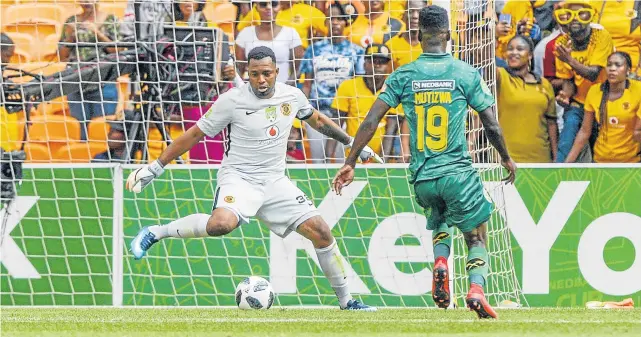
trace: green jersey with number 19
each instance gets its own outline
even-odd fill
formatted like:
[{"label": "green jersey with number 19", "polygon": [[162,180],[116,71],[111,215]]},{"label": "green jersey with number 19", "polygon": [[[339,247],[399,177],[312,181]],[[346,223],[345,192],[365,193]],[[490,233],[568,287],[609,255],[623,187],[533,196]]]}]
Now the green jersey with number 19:
[{"label": "green jersey with number 19", "polygon": [[465,130],[468,113],[468,105],[477,111],[482,111],[494,105],[494,97],[476,69],[464,62],[453,58],[450,54],[434,54],[424,53],[416,60],[401,67],[388,77],[384,91],[378,97],[392,108],[402,104],[410,130],[410,144],[411,160],[409,168],[411,173],[410,182],[414,183],[472,170],[472,161],[468,151]]}]

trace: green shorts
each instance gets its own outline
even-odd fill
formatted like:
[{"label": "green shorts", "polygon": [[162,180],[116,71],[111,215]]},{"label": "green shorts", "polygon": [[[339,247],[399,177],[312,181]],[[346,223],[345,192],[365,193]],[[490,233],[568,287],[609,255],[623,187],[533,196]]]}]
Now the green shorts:
[{"label": "green shorts", "polygon": [[427,220],[427,229],[433,230],[443,223],[449,226],[457,226],[461,232],[468,232],[473,230],[489,220],[493,207],[491,200],[487,194],[476,170],[471,170],[464,172],[446,176],[431,180],[421,181],[414,185],[415,192],[418,204],[425,209]]}]

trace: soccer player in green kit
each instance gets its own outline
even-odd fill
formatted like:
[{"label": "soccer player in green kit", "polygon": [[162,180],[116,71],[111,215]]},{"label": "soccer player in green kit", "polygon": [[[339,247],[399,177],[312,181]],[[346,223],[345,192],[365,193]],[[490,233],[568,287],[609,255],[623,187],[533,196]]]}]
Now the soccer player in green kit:
[{"label": "soccer player in green kit", "polygon": [[477,172],[472,165],[465,134],[465,125],[468,114],[468,105],[477,111],[488,139],[501,156],[501,164],[510,172],[505,183],[514,183],[517,168],[509,155],[499,126],[493,110],[494,100],[492,94],[476,69],[464,62],[455,59],[445,51],[450,37],[448,14],[445,9],[433,5],[421,9],[419,21],[421,46],[423,53],[417,60],[399,68],[386,81],[386,87],[372,107],[358,131],[350,154],[334,179],[333,187],[337,194],[354,179],[354,169],[359,152],[371,139],[380,121],[390,108],[402,104],[410,129],[411,162],[409,168],[418,204],[425,209],[428,216],[428,229],[432,230],[435,256],[432,295],[437,307],[446,308],[450,305],[450,298],[447,260],[450,253],[454,225],[462,231],[468,248],[467,269],[471,286],[466,299],[467,306],[481,318],[495,318],[499,317],[486,300],[483,290],[488,272],[487,225],[493,207],[491,201],[484,195],[484,188]]}]

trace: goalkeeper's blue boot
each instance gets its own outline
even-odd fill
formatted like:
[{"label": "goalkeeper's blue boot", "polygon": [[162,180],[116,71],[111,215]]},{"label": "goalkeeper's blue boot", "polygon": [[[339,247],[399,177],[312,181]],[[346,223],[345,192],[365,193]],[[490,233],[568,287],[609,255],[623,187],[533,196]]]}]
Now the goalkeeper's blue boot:
[{"label": "goalkeeper's blue boot", "polygon": [[134,256],[135,259],[138,260],[142,259],[145,255],[148,249],[154,244],[159,241],[154,234],[150,232],[149,227],[143,227],[139,232],[132,241],[130,245],[130,250]]},{"label": "goalkeeper's blue boot", "polygon": [[362,303],[357,300],[353,300],[348,301],[346,307],[340,309],[345,310],[353,310],[360,311],[373,312],[378,311],[376,307],[369,306]]}]

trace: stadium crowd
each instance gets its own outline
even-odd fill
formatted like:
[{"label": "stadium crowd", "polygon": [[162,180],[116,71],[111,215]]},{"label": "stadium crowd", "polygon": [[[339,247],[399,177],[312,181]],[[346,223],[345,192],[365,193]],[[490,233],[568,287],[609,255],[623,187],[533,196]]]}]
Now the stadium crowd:
[{"label": "stadium crowd", "polygon": [[[641,1],[625,0],[509,1],[446,0],[452,14],[452,54],[478,68],[492,90],[496,90],[498,114],[511,155],[517,163],[633,163],[641,161],[641,84],[638,80],[641,49]],[[166,145],[159,130],[164,128],[174,138],[205,114],[213,100],[230,88],[236,75],[245,76],[247,53],[256,46],[268,46],[275,51],[279,71],[278,80],[301,88],[318,110],[341,124],[353,137],[391,72],[416,59],[422,53],[418,36],[418,13],[422,7],[444,1],[405,0],[289,1],[171,1],[149,0],[140,10],[147,32],[160,25],[217,27],[224,31],[223,48],[230,48],[221,61],[219,81],[214,85],[214,94],[208,101],[179,103],[177,108],[165,110],[145,134],[149,160],[155,159]],[[2,24],[1,59],[3,75],[14,74],[17,69],[46,73],[99,62],[106,55],[123,50],[114,43],[133,37],[134,5],[123,0],[62,0],[54,1],[2,0]],[[112,82],[83,83],[83,91],[29,108],[28,113],[9,114],[1,107],[0,146],[7,151],[24,147],[30,161],[66,162],[119,161],[126,157],[125,148],[136,91],[129,76],[124,75]],[[341,162],[345,149],[300,122],[291,130],[287,160],[296,163],[320,163]],[[401,106],[390,111],[369,145],[389,162],[409,161],[409,129]],[[223,157],[226,132],[191,149],[187,163],[219,163]],[[487,162],[489,150],[475,114],[471,111],[468,123],[470,150],[476,162]],[[28,75],[13,80],[29,80]]]}]

